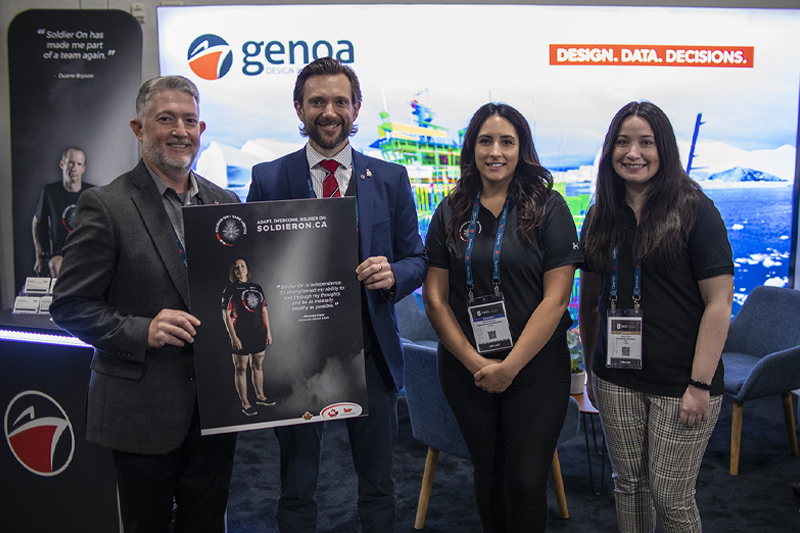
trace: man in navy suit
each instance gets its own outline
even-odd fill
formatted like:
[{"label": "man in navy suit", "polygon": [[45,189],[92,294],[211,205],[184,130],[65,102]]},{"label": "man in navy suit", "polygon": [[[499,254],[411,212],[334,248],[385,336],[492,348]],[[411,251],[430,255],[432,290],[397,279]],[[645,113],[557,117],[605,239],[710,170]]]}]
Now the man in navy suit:
[{"label": "man in navy suit", "polygon": [[[351,148],[348,138],[358,130],[354,124],[362,101],[359,82],[353,70],[334,59],[327,57],[309,63],[298,75],[294,90],[294,107],[302,124],[301,133],[309,138],[308,144],[300,151],[254,167],[248,201],[276,200],[348,196],[356,196],[360,258],[356,273],[362,284],[362,314],[369,416],[346,420],[358,481],[358,510],[362,533],[390,533],[394,530],[395,498],[392,477],[392,449],[397,433],[397,391],[403,387],[403,351],[397,328],[394,304],[421,285],[427,272],[427,260],[418,231],[417,216],[408,176],[404,167],[365,156]],[[276,428],[281,450],[281,492],[276,519],[281,533],[306,533],[316,531],[317,513],[316,490],[322,443],[323,423]]]}]

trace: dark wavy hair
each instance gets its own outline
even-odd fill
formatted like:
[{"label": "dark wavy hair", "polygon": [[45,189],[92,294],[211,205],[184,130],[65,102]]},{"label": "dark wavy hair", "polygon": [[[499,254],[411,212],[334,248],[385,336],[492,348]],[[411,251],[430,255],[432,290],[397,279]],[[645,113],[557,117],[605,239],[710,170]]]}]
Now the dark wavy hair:
[{"label": "dark wavy hair", "polygon": [[448,197],[453,213],[447,232],[447,238],[457,243],[459,228],[469,217],[475,197],[482,188],[482,181],[475,160],[475,148],[480,128],[488,118],[496,115],[508,120],[514,128],[519,142],[519,158],[509,189],[512,204],[516,206],[519,220],[518,231],[521,239],[527,244],[532,244],[534,237],[534,230],[544,221],[544,208],[546,199],[552,189],[553,179],[549,171],[541,166],[533,141],[530,126],[522,114],[514,108],[504,103],[487,103],[480,107],[472,117],[465,133],[461,154],[461,176],[453,190]]},{"label": "dark wavy hair", "polygon": [[[635,230],[633,253],[652,264],[666,269],[675,268],[684,252],[684,245],[696,219],[697,208],[701,198],[700,186],[686,174],[682,167],[674,131],[668,118],[659,107],[649,101],[629,102],[614,117],[605,138],[597,179],[596,200],[591,216],[585,222],[583,228],[584,253],[588,264],[594,271],[604,273],[610,269],[612,248],[621,242],[624,233]],[[627,227],[624,214],[626,207],[626,184],[613,168],[613,154],[623,121],[632,116],[637,116],[647,121],[653,131],[659,159],[659,169],[651,179],[637,229]]]},{"label": "dark wavy hair", "polygon": [[[356,105],[362,102],[362,94],[359,80],[353,69],[343,64],[340,60],[329,57],[322,57],[310,63],[300,70],[297,77],[293,92],[293,102],[303,104],[305,85],[306,80],[313,76],[318,76],[343,75],[347,77],[351,87],[351,94],[352,104]],[[356,134],[358,130],[357,124],[353,124],[350,133],[351,136]],[[304,126],[300,125],[300,133],[304,136],[308,136]]]},{"label": "dark wavy hair", "polygon": [[236,263],[240,260],[244,262],[247,268],[247,277],[246,281],[250,281],[251,277],[251,273],[249,265],[246,259],[242,257],[237,257],[230,266],[229,271],[229,278],[232,283],[236,282],[239,279],[235,275],[234,270]]}]

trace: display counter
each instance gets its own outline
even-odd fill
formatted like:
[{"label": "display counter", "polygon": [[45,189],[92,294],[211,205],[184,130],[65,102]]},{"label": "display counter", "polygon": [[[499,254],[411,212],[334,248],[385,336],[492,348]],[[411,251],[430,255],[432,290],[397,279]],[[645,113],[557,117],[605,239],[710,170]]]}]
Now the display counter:
[{"label": "display counter", "polygon": [[55,326],[47,315],[15,315],[3,309],[0,313],[0,404],[2,408],[5,439],[0,456],[0,529],[4,531],[68,532],[121,532],[117,508],[115,473],[111,451],[85,441],[85,398],[89,380],[92,349]]}]

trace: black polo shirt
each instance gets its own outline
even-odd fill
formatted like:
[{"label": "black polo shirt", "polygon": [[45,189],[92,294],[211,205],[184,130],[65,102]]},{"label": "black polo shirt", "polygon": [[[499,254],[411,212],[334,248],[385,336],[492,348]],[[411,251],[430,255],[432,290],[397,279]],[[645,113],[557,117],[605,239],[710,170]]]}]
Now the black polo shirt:
[{"label": "black polo shirt", "polygon": [[[684,259],[677,268],[668,270],[646,261],[642,262],[641,306],[643,314],[643,364],[641,370],[610,369],[606,367],[607,325],[607,313],[609,306],[610,274],[604,275],[603,292],[598,303],[600,318],[600,333],[593,357],[592,370],[600,377],[618,385],[649,394],[676,397],[683,396],[690,379],[699,326],[705,307],[699,287],[698,281],[721,275],[734,273],[734,263],[725,225],[712,201],[702,194],[695,224],[684,247]],[[635,259],[632,252],[635,229],[624,236],[625,242],[620,244],[619,269],[618,308],[633,308],[632,300]],[[723,394],[723,366],[720,360],[712,382],[711,395]],[[631,208],[626,206],[627,227],[636,228],[635,216]],[[593,214],[593,207],[587,215],[587,221]]]},{"label": "black polo shirt", "polygon": [[[516,342],[532,314],[543,299],[543,276],[545,272],[569,264],[580,264],[583,260],[573,219],[566,203],[559,193],[552,191],[546,201],[544,222],[535,230],[536,238],[531,245],[527,245],[519,238],[517,207],[511,202],[500,255],[500,289],[504,296],[513,340]],[[464,259],[468,221],[464,222],[457,248],[445,242],[446,230],[453,213],[446,197],[437,207],[427,233],[426,244],[430,266],[450,270],[449,303],[461,328],[474,347],[475,342],[467,311],[466,269]],[[479,212],[477,233],[472,253],[472,263],[475,297],[493,294],[492,271],[492,258],[499,219],[482,205]],[[565,332],[573,323],[566,310],[548,345],[556,341],[565,346]],[[508,353],[499,352],[491,357],[504,358]]]}]

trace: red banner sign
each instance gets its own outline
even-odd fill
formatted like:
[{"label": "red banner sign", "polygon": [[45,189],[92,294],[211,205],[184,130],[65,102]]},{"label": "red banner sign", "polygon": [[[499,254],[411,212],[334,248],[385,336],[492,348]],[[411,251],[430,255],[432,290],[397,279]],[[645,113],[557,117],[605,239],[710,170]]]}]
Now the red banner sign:
[{"label": "red banner sign", "polygon": [[754,68],[754,46],[686,46],[664,45],[638,45],[550,44],[550,65],[595,65],[618,66],[659,66],[745,68]]}]

